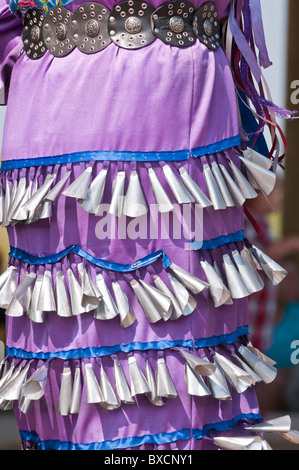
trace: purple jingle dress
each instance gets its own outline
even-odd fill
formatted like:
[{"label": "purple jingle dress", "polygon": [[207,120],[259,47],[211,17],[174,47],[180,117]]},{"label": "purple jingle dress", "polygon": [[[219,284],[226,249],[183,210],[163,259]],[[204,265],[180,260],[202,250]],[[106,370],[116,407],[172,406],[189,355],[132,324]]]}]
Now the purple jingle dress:
[{"label": "purple jingle dress", "polygon": [[[7,228],[11,247],[7,269],[0,277],[0,304],[6,311],[6,355],[1,364],[0,401],[1,409],[14,409],[24,449],[91,450],[138,449],[219,449],[217,437],[246,435],[245,427],[262,420],[253,384],[274,379],[275,371],[269,358],[258,358],[259,354],[248,341],[247,297],[263,287],[258,271],[263,268],[275,284],[286,274],[247,240],[244,231],[244,202],[272,186],[274,174],[260,155],[247,152],[241,131],[232,69],[214,26],[219,23],[228,32],[227,19],[243,2],[224,0],[164,3],[158,0],[148,2],[103,0],[101,14],[124,19],[131,7],[131,16],[165,15],[168,22],[164,39],[152,35],[148,44],[134,48],[134,24],[125,23],[133,47],[112,41],[111,24],[108,44],[96,53],[84,53],[84,43],[70,46],[70,52],[55,55],[60,46],[44,34],[44,43],[23,41],[21,36],[26,24],[44,28],[50,16],[71,21],[76,12],[91,14],[97,3],[72,2],[11,2],[0,0],[0,70],[7,106],[2,153],[0,214],[2,225]],[[182,44],[192,35],[181,30],[181,18],[198,11],[199,35]],[[169,23],[168,11],[173,10],[179,22]],[[48,16],[40,23],[40,12]],[[166,14],[158,9],[166,4]],[[173,34],[180,43],[173,45]],[[28,22],[21,25],[28,12]],[[41,57],[33,56],[37,49]]]}]

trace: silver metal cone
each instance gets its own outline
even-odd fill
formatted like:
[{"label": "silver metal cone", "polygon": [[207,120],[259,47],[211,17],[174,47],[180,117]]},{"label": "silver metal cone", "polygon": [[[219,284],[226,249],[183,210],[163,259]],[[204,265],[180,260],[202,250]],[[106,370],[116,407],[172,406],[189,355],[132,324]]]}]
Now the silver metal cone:
[{"label": "silver metal cone", "polygon": [[195,396],[207,396],[211,395],[211,392],[201,376],[195,372],[187,362],[185,365],[185,379],[187,386],[187,390],[190,395]]},{"label": "silver metal cone", "polygon": [[82,305],[83,295],[83,291],[71,268],[70,267],[67,271],[69,286],[70,297],[71,305],[72,315],[78,315],[84,313],[85,311],[84,307]]},{"label": "silver metal cone", "polygon": [[64,274],[62,271],[58,271],[56,275],[55,284],[55,294],[57,310],[57,315],[63,317],[68,317],[72,316],[72,314],[68,292],[66,287]]},{"label": "silver metal cone", "polygon": [[286,276],[288,274],[287,271],[276,262],[258,248],[253,245],[250,250],[267,276],[274,285],[278,285]]},{"label": "silver metal cone", "polygon": [[25,273],[21,281],[16,289],[13,294],[13,297],[20,303],[23,308],[25,312],[28,312],[30,308],[30,304],[32,295],[32,287],[36,280],[36,274],[34,273]]},{"label": "silver metal cone", "polygon": [[100,404],[104,407],[104,408],[108,410],[112,410],[116,409],[120,407],[120,404],[117,399],[116,395],[104,369],[102,364],[101,363],[100,374],[100,386],[102,391],[103,397],[103,403]]},{"label": "silver metal cone", "polygon": [[92,182],[89,188],[85,199],[79,199],[78,201],[87,213],[97,214],[99,210],[102,200],[104,192],[107,174],[107,170],[103,168]]},{"label": "silver metal cone", "polygon": [[170,273],[168,273],[168,276],[175,295],[179,303],[182,310],[184,316],[186,316],[192,313],[195,309],[197,305],[197,303],[196,299],[192,296],[181,282],[174,276]]},{"label": "silver metal cone", "polygon": [[45,271],[43,276],[43,280],[38,301],[37,309],[41,311],[47,312],[56,311],[56,305],[54,293],[52,285],[52,276],[51,271]]},{"label": "silver metal cone", "polygon": [[243,153],[244,157],[268,170],[272,167],[273,163],[270,159],[261,154],[255,150],[250,148],[245,149],[247,150],[243,150]]},{"label": "silver metal cone", "polygon": [[260,189],[268,196],[273,190],[276,183],[276,174],[272,171],[268,170],[257,164],[243,157],[240,157],[246,168],[246,169],[254,180]]},{"label": "silver metal cone", "polygon": [[223,262],[224,270],[226,275],[227,283],[232,299],[238,299],[242,298],[247,297],[250,293],[248,289],[244,283],[237,269],[229,255],[225,254],[223,257]]},{"label": "silver metal cone", "polygon": [[209,198],[212,203],[214,210],[219,210],[226,209],[226,205],[221,193],[214,176],[210,167],[208,164],[204,164],[206,165],[203,165],[203,172],[207,187]]},{"label": "silver metal cone", "polygon": [[234,178],[243,195],[246,199],[253,199],[257,197],[257,193],[240,169],[234,164],[232,160],[230,160],[229,163],[231,168],[233,172]]},{"label": "silver metal cone", "polygon": [[72,388],[72,392],[70,408],[69,413],[72,414],[79,414],[81,403],[82,390],[81,381],[81,374],[80,367],[76,367],[75,372],[73,384]]},{"label": "silver metal cone", "polygon": [[167,194],[159,180],[153,168],[149,168],[148,173],[152,191],[158,206],[158,211],[162,213],[172,211],[174,207]]},{"label": "silver metal cone", "polygon": [[277,375],[277,369],[273,366],[264,361],[247,348],[241,345],[238,351],[249,365],[261,378],[265,383],[269,383],[273,382]]},{"label": "silver metal cone", "polygon": [[26,192],[26,178],[21,178],[17,186],[15,195],[11,202],[7,217],[7,220],[11,223],[14,217],[14,212],[15,214],[18,210],[23,200],[24,196]]},{"label": "silver metal cone", "polygon": [[85,379],[87,398],[87,403],[102,403],[103,401],[103,395],[101,390],[93,368],[91,363],[86,363],[85,366]]},{"label": "silver metal cone", "polygon": [[182,310],[179,302],[173,293],[164,282],[158,275],[153,275],[153,280],[157,288],[167,296],[171,300],[173,308],[171,317],[170,318],[171,320],[175,320],[179,318],[183,315],[183,311]]},{"label": "silver metal cone", "polygon": [[165,165],[164,167],[163,165],[163,170],[166,180],[169,185],[174,196],[178,204],[191,203],[195,202],[194,198],[190,194],[185,187],[177,177],[169,165]]},{"label": "silver metal cone", "polygon": [[5,383],[6,385],[9,381],[9,380],[13,375],[15,368],[15,367],[14,363],[11,363],[10,367],[6,369],[1,378],[0,383],[0,390],[5,387]]},{"label": "silver metal cone", "polygon": [[87,196],[90,185],[91,175],[92,171],[92,167],[89,167],[77,178],[64,190],[62,194],[68,197],[71,197],[80,200],[84,200]]},{"label": "silver metal cone", "polygon": [[164,406],[164,402],[163,402],[162,398],[157,395],[157,388],[153,372],[149,363],[147,359],[146,366],[146,379],[148,384],[151,391],[151,392],[147,394],[147,398],[148,398],[150,402],[156,406]]},{"label": "silver metal cone", "polygon": [[235,205],[234,201],[229,191],[222,173],[217,163],[213,162],[211,166],[212,167],[212,171],[221,193],[224,201],[226,205],[226,207],[234,207]]},{"label": "silver metal cone", "polygon": [[132,325],[136,320],[136,318],[131,309],[127,295],[125,293],[118,282],[113,282],[112,285],[116,302],[118,313],[119,311],[120,319],[120,323],[122,328],[126,328]]},{"label": "silver metal cone", "polygon": [[224,165],[220,164],[219,166],[224,177],[227,186],[236,207],[239,208],[243,205],[246,200],[246,199],[239,187],[236,183],[235,181],[230,175]]},{"label": "silver metal cone", "polygon": [[27,414],[30,408],[30,406],[32,402],[31,400],[25,397],[21,396],[18,403],[18,408],[23,414]]},{"label": "silver metal cone", "polygon": [[262,379],[252,368],[248,366],[248,364],[244,362],[241,358],[234,353],[232,353],[232,357],[234,357],[234,358],[247,373],[251,376],[253,384],[254,386],[256,383],[260,383],[262,380]]},{"label": "silver metal cone", "polygon": [[11,302],[10,303],[5,311],[5,315],[7,316],[14,317],[18,317],[23,316],[24,312],[24,310],[23,308],[15,298],[12,298]]},{"label": "silver metal cone", "polygon": [[100,302],[99,298],[103,297],[102,296],[99,290],[85,269],[82,262],[77,265],[77,266],[80,279],[81,283],[81,288],[83,293],[82,302],[81,302],[85,312],[88,312],[94,310],[99,306]]},{"label": "silver metal cone", "polygon": [[249,388],[252,384],[252,380],[249,374],[229,360],[225,357],[219,354],[220,353],[215,353],[214,360],[218,366],[236,390],[238,393],[242,393]]},{"label": "silver metal cone", "polygon": [[10,215],[14,207],[14,203],[15,197],[17,190],[17,181],[16,181],[11,185],[7,183],[7,186],[10,188],[8,197],[7,201],[5,198],[5,217],[4,226],[8,226],[10,223]]},{"label": "silver metal cone", "polygon": [[187,190],[191,195],[196,203],[203,207],[209,207],[213,204],[211,202],[196,183],[191,177],[184,167],[181,167],[179,170],[181,178]]},{"label": "silver metal cone", "polygon": [[245,262],[240,254],[236,249],[232,253],[234,261],[235,264],[243,281],[247,288],[249,292],[250,293],[254,293],[259,291],[263,288],[263,284],[261,284],[248,266]]},{"label": "silver metal cone", "polygon": [[58,409],[58,413],[62,416],[66,416],[68,415],[70,411],[72,392],[72,378],[71,369],[68,367],[64,367],[61,379],[59,398]]},{"label": "silver metal cone", "polygon": [[[96,284],[102,296],[102,301],[100,305],[96,310],[95,314],[97,319],[107,320],[115,317],[119,315],[119,313],[109,289],[102,274],[98,274],[96,277]],[[102,309],[103,306],[104,312]]]},{"label": "silver metal cone", "polygon": [[44,200],[48,202],[55,202],[63,188],[71,173],[71,171],[67,171],[63,177],[61,178],[59,182],[55,184],[55,185],[49,192],[45,197]]},{"label": "silver metal cone", "polygon": [[215,372],[211,375],[207,376],[207,383],[209,387],[212,392],[213,397],[218,400],[225,401],[231,401],[232,399],[228,386],[227,382],[225,377],[217,365],[216,366]]},{"label": "silver metal cone", "polygon": [[115,390],[117,394],[117,395],[122,402],[126,404],[136,404],[135,399],[132,397],[129,386],[120,363],[118,359],[114,359],[114,370]]},{"label": "silver metal cone", "polygon": [[214,444],[222,449],[229,450],[241,451],[248,450],[248,447],[254,443],[257,439],[261,442],[261,439],[254,436],[249,436],[241,437],[235,436],[237,437],[215,437],[213,438]]},{"label": "silver metal cone", "polygon": [[155,323],[161,320],[162,318],[159,312],[155,307],[152,301],[142,286],[136,280],[132,280],[130,283],[133,290],[150,324],[151,323]]},{"label": "silver metal cone", "polygon": [[209,290],[212,298],[214,302],[215,307],[218,307],[224,304],[231,298],[230,293],[224,284],[222,279],[211,265],[206,261],[201,261],[201,265],[205,273],[209,286]]},{"label": "silver metal cone", "polygon": [[21,395],[25,398],[32,400],[38,400],[44,395],[45,391],[45,387],[48,374],[48,368],[44,365],[40,366],[28,379],[22,386]]},{"label": "silver metal cone", "polygon": [[133,218],[141,216],[148,212],[148,208],[146,200],[144,196],[137,171],[132,171],[130,175],[129,183],[126,194],[124,199],[123,208],[123,214],[129,217],[133,217]]},{"label": "silver metal cone", "polygon": [[203,281],[197,277],[186,271],[180,267],[173,263],[171,263],[170,268],[185,286],[188,290],[190,290],[193,294],[197,294],[201,292],[209,287],[209,284]]},{"label": "silver metal cone", "polygon": [[25,382],[28,371],[30,364],[27,364],[24,368],[21,366],[14,372],[8,381],[1,387],[0,392],[0,398],[4,400],[19,400],[21,393],[21,389],[24,382]]},{"label": "silver metal cone", "polygon": [[129,371],[131,390],[131,394],[133,397],[139,394],[147,394],[151,391],[144,375],[140,369],[137,362],[135,357],[133,356],[132,356],[128,358]]},{"label": "silver metal cone", "polygon": [[16,208],[13,214],[12,215],[12,222],[22,222],[27,220],[29,215],[29,212],[25,209],[23,207],[28,200],[30,199],[32,191],[32,187],[33,183],[34,182],[30,181],[22,199]]},{"label": "silver metal cone", "polygon": [[291,430],[288,432],[283,432],[279,434],[285,439],[294,444],[299,444],[299,432],[295,430]]},{"label": "silver metal cone", "polygon": [[251,271],[254,276],[256,277],[256,281],[258,285],[262,288],[264,287],[264,283],[258,272],[255,264],[253,260],[252,254],[247,249],[243,249],[240,253],[241,256],[243,260]]},{"label": "silver metal cone", "polygon": [[178,393],[173,382],[168,369],[164,358],[159,358],[157,361],[156,377],[157,391],[157,395],[161,397],[170,398],[176,398],[178,395]]},{"label": "silver metal cone", "polygon": [[123,209],[124,192],[125,184],[126,173],[123,171],[119,171],[113,183],[112,192],[112,196],[110,204],[109,213],[118,217],[121,217]]},{"label": "silver metal cone", "polygon": [[51,175],[47,175],[47,176],[44,183],[32,196],[22,207],[26,210],[33,212],[36,210],[46,195],[56,176],[55,174]]},{"label": "silver metal cone", "polygon": [[171,317],[173,310],[171,299],[166,295],[154,287],[142,280],[140,280],[140,282],[147,293],[151,299],[163,320],[166,321]]},{"label": "silver metal cone", "polygon": [[287,415],[280,417],[276,418],[254,425],[245,427],[245,429],[256,432],[270,432],[287,433],[291,431],[291,419],[289,415]]},{"label": "silver metal cone", "polygon": [[9,226],[8,214],[11,201],[12,184],[8,181],[6,182],[5,195],[3,209],[2,223],[3,227],[6,227],[8,224]]},{"label": "silver metal cone", "polygon": [[44,321],[44,312],[43,310],[38,308],[39,301],[43,283],[43,280],[44,276],[42,275],[38,275],[35,282],[32,294],[32,296],[30,304],[29,311],[27,311],[27,314],[31,321],[38,323],[43,323]]},{"label": "silver metal cone", "polygon": [[180,350],[181,355],[185,358],[190,367],[199,375],[203,376],[207,376],[211,375],[215,372],[216,368],[215,364],[211,363],[207,358],[201,358],[181,349]]},{"label": "silver metal cone", "polygon": [[17,288],[18,278],[19,277],[18,272],[14,266],[9,266],[0,277],[0,308],[7,309],[14,298],[13,295]]}]

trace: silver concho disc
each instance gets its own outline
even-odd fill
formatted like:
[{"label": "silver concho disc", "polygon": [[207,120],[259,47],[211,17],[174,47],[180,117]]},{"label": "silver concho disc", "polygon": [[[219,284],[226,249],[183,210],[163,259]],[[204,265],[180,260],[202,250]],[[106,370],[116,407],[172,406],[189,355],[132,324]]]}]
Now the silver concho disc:
[{"label": "silver concho disc", "polygon": [[87,54],[93,54],[107,47],[111,42],[107,27],[108,19],[110,12],[108,8],[98,3],[91,2],[81,4],[74,12],[72,19],[72,38],[75,44],[80,51]]},{"label": "silver concho disc", "polygon": [[152,43],[156,38],[151,29],[151,16],[154,10],[151,6],[144,2],[135,0],[129,0],[120,3],[114,7],[114,8],[111,12],[108,23],[108,29],[111,40],[120,47],[127,49],[138,49],[146,46]]},{"label": "silver concho disc", "polygon": [[216,51],[220,46],[220,26],[216,9],[215,5],[211,2],[207,2],[200,7],[195,13],[193,21],[193,25],[194,31],[200,42],[204,44],[208,49]]},{"label": "silver concho disc", "polygon": [[69,54],[75,47],[74,43],[71,36],[71,25],[72,13],[67,9],[61,6],[58,6],[50,8],[45,18],[43,26],[43,33],[46,46],[53,56],[58,57],[63,57]]},{"label": "silver concho disc", "polygon": [[28,9],[24,17],[24,23],[22,35],[23,43],[23,48],[28,58],[33,59],[33,60],[38,59],[44,55],[47,50],[43,37],[43,24],[45,16],[42,12],[36,9]]},{"label": "silver concho disc", "polygon": [[193,31],[192,19],[194,12],[194,8],[191,3],[183,1],[175,1],[173,2],[164,4],[155,10],[152,16],[153,24],[153,31],[156,36],[165,43],[177,47],[187,47],[192,45],[196,42],[196,37]]}]

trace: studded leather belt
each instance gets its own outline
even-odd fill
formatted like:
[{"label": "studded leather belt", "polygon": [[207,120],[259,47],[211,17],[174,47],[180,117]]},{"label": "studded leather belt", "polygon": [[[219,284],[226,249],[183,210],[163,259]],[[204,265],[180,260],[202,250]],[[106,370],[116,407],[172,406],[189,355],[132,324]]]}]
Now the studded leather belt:
[{"label": "studded leather belt", "polygon": [[88,54],[96,53],[106,48],[109,44],[113,43],[122,48],[129,49],[138,49],[149,45],[158,39],[167,44],[177,47],[187,47],[195,44],[197,39],[209,49],[216,51],[220,45],[220,26],[215,5],[211,2],[205,3],[196,11],[191,3],[184,1],[177,1],[166,3],[155,9],[145,2],[134,0],[128,0],[117,4],[112,11],[98,3],[90,2],[80,5],[73,13],[66,8],[61,6],[50,7],[46,15],[36,8],[28,9],[24,17],[22,38],[24,45],[23,49],[29,58],[34,60],[40,58],[48,51],[55,57],[64,57],[70,53],[76,48],[82,52]]}]

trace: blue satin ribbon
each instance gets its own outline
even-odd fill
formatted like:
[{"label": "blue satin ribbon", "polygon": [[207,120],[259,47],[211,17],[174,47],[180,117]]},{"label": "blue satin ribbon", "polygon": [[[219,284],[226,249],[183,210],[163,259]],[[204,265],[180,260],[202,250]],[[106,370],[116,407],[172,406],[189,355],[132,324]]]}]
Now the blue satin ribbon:
[{"label": "blue satin ribbon", "polygon": [[29,441],[38,444],[40,450],[48,450],[52,449],[59,450],[107,450],[123,449],[140,446],[144,444],[150,444],[161,445],[182,440],[186,441],[192,438],[196,440],[201,439],[208,436],[210,431],[214,430],[219,432],[232,430],[237,425],[239,421],[246,420],[251,421],[262,420],[260,413],[245,413],[239,415],[228,421],[221,421],[217,423],[208,423],[201,429],[184,429],[168,433],[149,434],[142,436],[135,436],[113,440],[109,440],[100,442],[82,443],[73,443],[69,441],[49,440],[41,440],[37,432],[21,430],[20,434],[22,441]]},{"label": "blue satin ribbon", "polygon": [[[50,166],[60,164],[73,163],[89,161],[130,161],[143,162],[166,161],[182,161],[189,160],[190,156],[190,151],[187,149],[175,151],[147,152],[115,151],[97,151],[79,152],[54,156],[23,159],[7,160],[2,162],[0,170],[5,171],[22,168],[41,166]],[[191,149],[191,154],[195,157],[197,157],[222,151],[232,147],[238,146],[242,143],[239,135],[211,144]]]},{"label": "blue satin ribbon", "polygon": [[126,344],[118,344],[111,346],[94,347],[71,349],[66,351],[62,350],[53,352],[31,352],[20,348],[10,347],[7,344],[6,351],[8,357],[16,357],[24,359],[40,359],[44,360],[55,359],[61,359],[65,360],[72,359],[79,359],[95,357],[101,357],[113,354],[119,352],[123,352],[127,353],[132,351],[163,350],[178,347],[187,348],[191,350],[195,348],[214,347],[221,344],[230,344],[237,341],[239,337],[248,335],[249,330],[248,326],[237,327],[237,328],[234,332],[206,338],[183,340],[163,340],[147,342],[133,342]]},{"label": "blue satin ribbon", "polygon": [[57,253],[52,255],[41,257],[28,253],[18,248],[12,247],[9,254],[10,257],[21,260],[26,263],[33,265],[40,265],[57,263],[58,262],[71,253],[76,254],[89,261],[95,265],[105,269],[124,273],[133,271],[149,265],[161,258],[163,267],[166,268],[171,265],[171,261],[163,250],[159,250],[148,255],[143,258],[138,260],[132,264],[122,264],[109,261],[95,257],[76,245],[72,245]]},{"label": "blue satin ribbon", "polygon": [[235,242],[239,242],[245,239],[246,239],[245,230],[241,230],[227,235],[223,235],[210,240],[205,240],[201,242],[199,241],[192,240],[191,242],[191,246],[192,246],[194,250],[200,250],[198,249],[205,250],[214,249],[218,247],[226,244]]}]

